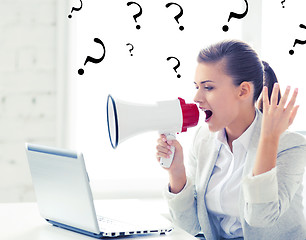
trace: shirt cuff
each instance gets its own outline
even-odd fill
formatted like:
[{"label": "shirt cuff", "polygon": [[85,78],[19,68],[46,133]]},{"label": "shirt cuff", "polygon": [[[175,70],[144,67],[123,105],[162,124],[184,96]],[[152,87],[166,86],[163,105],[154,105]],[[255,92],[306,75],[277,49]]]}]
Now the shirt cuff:
[{"label": "shirt cuff", "polygon": [[168,185],[165,187],[163,192],[166,199],[168,201],[169,207],[173,208],[177,208],[183,210],[182,208],[187,207],[189,207],[190,204],[193,204],[194,196],[194,189],[190,179],[187,178],[187,179],[186,183],[184,187],[179,193],[175,194],[170,192],[169,189],[169,185]]},{"label": "shirt cuff", "polygon": [[278,185],[277,180],[276,167],[274,167],[274,168],[267,172],[260,174],[261,175],[252,176],[252,172],[244,178],[242,184],[244,196],[245,201],[249,203],[264,203],[278,201]]}]

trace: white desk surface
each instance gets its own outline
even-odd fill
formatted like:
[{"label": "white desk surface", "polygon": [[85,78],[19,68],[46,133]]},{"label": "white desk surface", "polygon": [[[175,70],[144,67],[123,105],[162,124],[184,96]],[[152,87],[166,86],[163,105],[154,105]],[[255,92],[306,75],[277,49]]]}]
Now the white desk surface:
[{"label": "white desk surface", "polygon": [[[55,227],[48,223],[40,216],[37,205],[36,203],[0,203],[0,240],[17,240],[19,239],[26,240],[92,240],[96,238],[90,237],[70,231]],[[138,211],[144,208],[166,216],[168,213],[167,203],[163,200],[135,200],[121,199],[119,200],[101,200],[95,201],[96,211],[97,213],[102,215],[111,209],[115,208],[119,212],[121,208],[127,208],[131,211],[135,210],[136,206]],[[175,226],[173,231],[164,235],[155,234],[130,237],[119,237],[120,240],[128,239],[155,240],[159,239],[162,240],[188,240],[197,239],[181,229]]]}]

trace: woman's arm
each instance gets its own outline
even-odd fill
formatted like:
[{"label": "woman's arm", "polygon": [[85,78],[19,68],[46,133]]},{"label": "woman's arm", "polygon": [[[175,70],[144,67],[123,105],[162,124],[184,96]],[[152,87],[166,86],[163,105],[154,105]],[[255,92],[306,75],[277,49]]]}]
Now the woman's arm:
[{"label": "woman's arm", "polygon": [[[191,176],[187,179],[183,155],[183,149],[177,140],[167,141],[164,135],[161,135],[158,140],[157,151],[157,160],[160,161],[160,157],[167,157],[171,154],[170,150],[170,146],[175,146],[175,152],[173,160],[170,168],[166,169],[169,174],[169,186],[164,191],[164,195],[168,203],[169,209],[171,216],[173,222],[177,225],[191,234],[195,235],[201,230],[200,227],[197,214],[197,202],[193,178],[195,175],[195,166],[191,166],[192,170]],[[190,153],[190,162],[195,162],[195,155]]]},{"label": "woman's arm", "polygon": [[269,103],[267,86],[263,88],[263,116],[261,132],[258,148],[257,152],[256,159],[253,170],[253,176],[255,176],[269,171],[276,166],[277,151],[279,142],[280,135],[291,125],[296,115],[299,106],[294,106],[298,92],[296,88],[287,106],[285,106],[290,91],[290,87],[287,87],[283,97],[280,100],[279,104],[277,106],[277,100],[279,88],[278,82],[273,87],[271,98],[271,103]]},{"label": "woman's arm", "polygon": [[[297,88],[294,92],[287,106],[285,106],[290,90],[289,86],[286,90],[278,105],[277,104],[277,94],[279,87],[277,83],[273,90],[270,104],[268,99],[267,88],[263,88],[263,115],[261,133],[255,161],[251,176],[244,179],[243,184],[243,188],[245,203],[245,218],[249,225],[256,227],[267,227],[277,223],[279,218],[290,208],[293,200],[295,205],[293,207],[298,209],[300,204],[299,200],[295,197],[303,179],[304,169],[306,162],[305,156],[306,150],[306,143],[305,138],[295,133],[284,133],[287,128],[292,124],[298,110],[298,106],[294,106],[297,94]],[[299,221],[299,216],[295,215],[296,221]]]},{"label": "woman's arm", "polygon": [[277,166],[268,172],[254,176],[251,173],[243,179],[243,184],[242,182],[245,203],[244,210],[244,216],[249,225],[255,227],[268,227],[278,223],[281,216],[291,209],[289,215],[294,222],[297,224],[301,223],[303,218],[302,195],[301,195],[304,172],[306,161],[306,142],[305,137],[293,132],[286,132],[281,137],[277,157]]}]

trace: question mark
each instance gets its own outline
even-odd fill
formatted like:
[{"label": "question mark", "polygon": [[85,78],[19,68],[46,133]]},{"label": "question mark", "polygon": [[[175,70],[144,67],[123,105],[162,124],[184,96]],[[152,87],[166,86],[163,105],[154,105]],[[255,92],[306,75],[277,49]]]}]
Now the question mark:
[{"label": "question mark", "polygon": [[[80,0],[81,4],[81,6],[82,7],[78,8],[73,7],[71,11],[71,13],[75,10],[76,11],[78,11],[82,9],[83,3],[82,5],[82,0]],[[72,14],[68,15],[68,18],[72,18],[72,15],[70,15]]]},{"label": "question mark", "polygon": [[284,8],[286,7],[282,4],[286,1],[284,0],[281,2],[283,8]]},{"label": "question mark", "polygon": [[[246,15],[248,11],[248,4],[247,0],[244,0],[246,4],[246,10],[243,12],[245,13],[239,14],[232,12],[231,11],[228,19],[228,23],[229,22],[231,18],[235,18],[240,19],[246,16]],[[226,25],[225,24],[222,28],[224,32],[227,32],[229,29],[230,28]]]},{"label": "question mark", "polygon": [[[94,38],[94,41],[97,43],[102,45],[104,51],[102,57],[98,59],[93,58],[89,56],[88,55],[85,61],[84,66],[85,66],[87,62],[91,62],[96,64],[101,62],[104,59],[105,55],[105,47],[103,42],[98,38]],[[83,69],[79,69],[78,72],[79,75],[83,75],[84,74],[84,70]]]},{"label": "question mark", "polygon": [[[182,8],[179,4],[171,2],[169,3],[168,3],[165,5],[166,7],[167,8],[171,6],[171,5],[175,5],[179,7],[180,9],[180,13],[174,17],[174,18],[179,25],[179,19],[183,14],[183,10]],[[181,26],[178,28],[182,31],[185,29],[183,28],[185,27]]]},{"label": "question mark", "polygon": [[[127,6],[133,5],[131,4],[136,4],[140,9],[140,10],[137,14],[133,15],[134,20],[137,24],[137,20],[136,20],[140,15],[141,17],[142,12],[142,8],[141,7],[138,3],[134,2],[129,2],[128,1]],[[140,30],[139,29],[141,28],[140,25],[136,25],[136,29]]]},{"label": "question mark", "polygon": [[129,43],[125,45],[128,45],[126,46],[131,45],[132,47],[129,51],[131,54],[132,57],[134,55],[130,52],[134,49],[134,46],[131,44]]},{"label": "question mark", "polygon": [[[177,73],[176,69],[180,66],[180,61],[175,57],[168,57],[167,60],[168,61],[173,58],[177,60],[178,64],[177,62],[177,65],[173,68],[176,73]],[[179,74],[178,73],[177,78],[180,78],[182,76]]]},{"label": "question mark", "polygon": [[[297,39],[296,38],[293,46],[294,48],[296,44],[305,44],[306,42],[306,40],[304,41]],[[302,24],[300,24],[299,27],[302,28],[306,29],[306,26]],[[291,49],[289,52],[290,55],[293,55],[294,53],[293,49],[292,51]]]}]

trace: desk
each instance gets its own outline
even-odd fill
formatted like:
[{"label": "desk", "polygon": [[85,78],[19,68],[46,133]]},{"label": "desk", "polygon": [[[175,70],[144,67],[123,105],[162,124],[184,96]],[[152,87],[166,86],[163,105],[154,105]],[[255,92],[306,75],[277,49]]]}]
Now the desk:
[{"label": "desk", "polygon": [[[0,206],[0,240],[18,240],[16,239],[28,240],[94,240],[95,238],[90,237],[70,231],[55,227],[48,223],[40,216],[37,205],[36,203],[2,203]],[[137,205],[137,209],[144,207],[156,211],[164,216],[169,215],[165,200],[132,200],[121,199],[119,200],[101,200],[95,201],[95,204],[97,213],[103,213],[100,211],[110,211],[108,206],[116,206],[116,209],[124,208]],[[155,234],[138,236],[119,237],[119,240],[129,239],[154,240],[160,239],[161,240],[188,240],[197,239],[181,229],[175,226],[171,232],[164,235]]]}]

